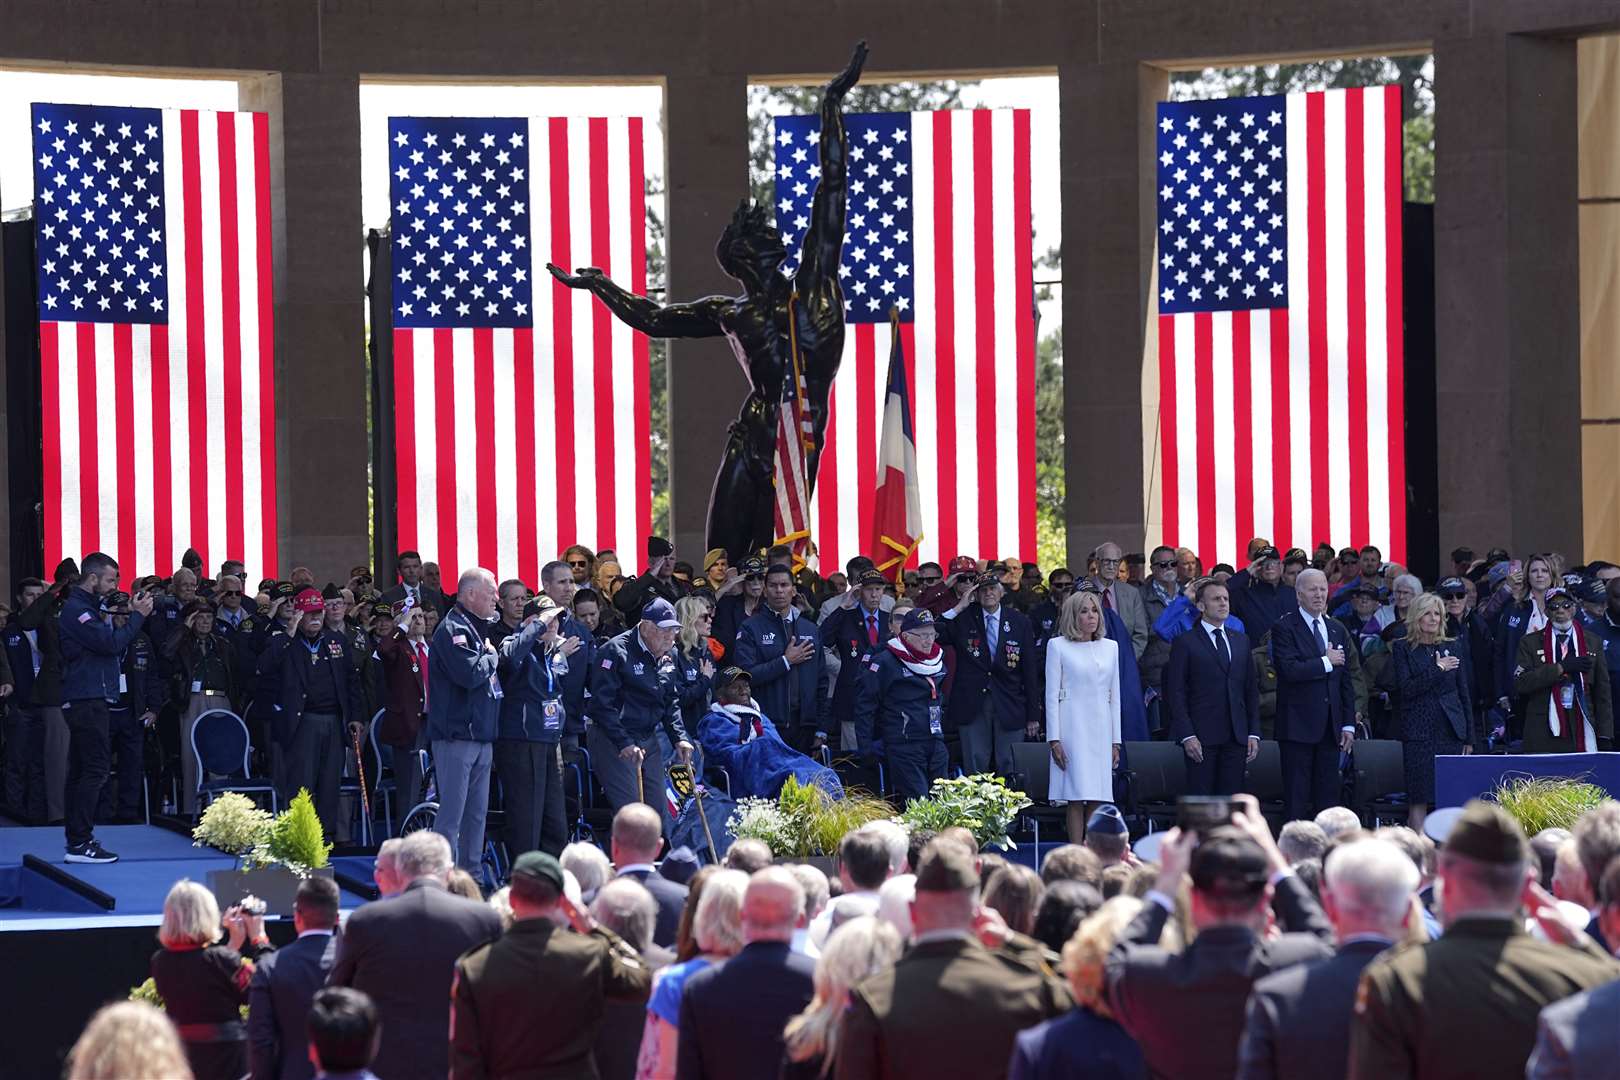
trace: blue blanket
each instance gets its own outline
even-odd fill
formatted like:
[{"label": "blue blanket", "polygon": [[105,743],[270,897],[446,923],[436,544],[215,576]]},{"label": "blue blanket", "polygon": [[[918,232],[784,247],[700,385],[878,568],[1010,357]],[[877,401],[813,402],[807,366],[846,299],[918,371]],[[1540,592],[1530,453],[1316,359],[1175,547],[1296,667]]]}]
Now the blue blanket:
[{"label": "blue blanket", "polygon": [[842,798],[843,790],[836,773],[787,745],[769,718],[759,714],[761,733],[746,742],[741,742],[741,725],[738,718],[715,703],[700,720],[698,734],[704,753],[705,767],[722,766],[730,776],[731,794],[735,800],[750,796],[775,799],[789,776],[796,777],[801,785],[817,784],[835,798]]}]

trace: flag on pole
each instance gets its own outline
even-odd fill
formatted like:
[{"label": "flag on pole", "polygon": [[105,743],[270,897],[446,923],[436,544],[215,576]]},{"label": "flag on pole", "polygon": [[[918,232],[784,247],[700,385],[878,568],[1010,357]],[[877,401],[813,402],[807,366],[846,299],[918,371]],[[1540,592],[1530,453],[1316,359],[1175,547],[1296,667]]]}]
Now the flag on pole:
[{"label": "flag on pole", "polygon": [[[923,504],[921,558],[1035,556],[1035,335],[1031,214],[1031,131],[1029,110],[952,110],[847,115],[843,119],[849,147],[846,230],[839,273],[846,306],[844,353],[834,384],[811,504],[810,527],[825,571],[866,552],[875,511],[881,416],[886,395],[878,351],[890,308],[898,308],[904,351],[915,363],[913,400],[919,484],[931,497]],[[783,272],[795,273],[818,179],[819,116],[778,116],[774,128],[775,220],[789,254]]]},{"label": "flag on pole", "polygon": [[45,567],[101,549],[118,559],[125,585],[138,575],[172,572],[186,547],[195,548],[206,564],[242,559],[252,580],[277,574],[277,531],[269,139],[268,114],[34,103],[31,116],[41,381]]},{"label": "flag on pole", "polygon": [[775,543],[790,547],[795,571],[806,563],[810,552],[808,459],[814,448],[814,429],[807,410],[807,392],[796,334],[797,293],[791,298],[789,314],[791,365],[788,377],[784,380],[783,399],[779,407],[773,462]]},{"label": "flag on pole", "polygon": [[585,290],[571,290],[551,278],[544,265],[595,266],[638,295],[646,293],[647,263],[643,121],[639,118],[389,118],[392,286],[398,543],[439,564],[446,581],[473,566],[536,583],[542,565],[572,543],[615,550],[627,574],[638,570],[651,528],[648,344]]},{"label": "flag on pole", "polygon": [[876,511],[868,552],[880,571],[887,573],[898,583],[902,577],[907,564],[922,539],[922,513],[916,449],[906,363],[897,312],[893,312],[891,342],[875,503]]},{"label": "flag on pole", "polygon": [[1406,494],[1404,464],[1401,90],[1396,86],[1164,104],[1158,106],[1158,322],[1162,543],[1193,548],[1206,563],[1240,563],[1248,539],[1264,535],[1280,550],[1328,542],[1337,547],[1375,544],[1393,561],[1404,561]]}]

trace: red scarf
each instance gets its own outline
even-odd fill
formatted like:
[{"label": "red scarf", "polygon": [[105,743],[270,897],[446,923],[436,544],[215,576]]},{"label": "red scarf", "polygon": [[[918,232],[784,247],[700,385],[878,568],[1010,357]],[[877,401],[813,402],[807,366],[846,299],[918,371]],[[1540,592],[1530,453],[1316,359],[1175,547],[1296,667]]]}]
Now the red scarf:
[{"label": "red scarf", "polygon": [[[1574,704],[1567,710],[1562,702],[1558,686],[1553,687],[1550,693],[1550,699],[1563,731],[1568,732],[1572,739],[1576,752],[1587,752],[1596,748],[1587,746],[1585,736],[1585,703],[1588,699],[1585,675],[1578,673],[1572,676],[1575,684]],[[1574,621],[1570,629],[1571,645],[1569,655],[1580,656],[1587,655],[1588,651],[1584,638],[1584,631],[1579,621]],[[1549,621],[1542,631],[1544,648],[1548,663],[1559,663],[1559,658],[1555,652],[1556,635],[1553,624]]]}]

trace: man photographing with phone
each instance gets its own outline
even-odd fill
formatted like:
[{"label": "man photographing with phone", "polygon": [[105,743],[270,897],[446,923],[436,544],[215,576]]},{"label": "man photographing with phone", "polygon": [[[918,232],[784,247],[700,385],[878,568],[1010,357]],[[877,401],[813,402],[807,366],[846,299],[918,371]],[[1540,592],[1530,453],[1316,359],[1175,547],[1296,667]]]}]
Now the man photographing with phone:
[{"label": "man photographing with phone", "polygon": [[119,856],[101,847],[93,835],[94,818],[101,790],[109,775],[109,706],[120,702],[120,658],[154,608],[152,596],[144,590],[132,597],[130,620],[117,630],[103,614],[101,598],[118,587],[118,563],[109,556],[98,551],[85,556],[79,581],[67,593],[58,619],[63,668],[62,685],[62,708],[69,732],[69,764],[65,794],[66,863],[111,863]]}]

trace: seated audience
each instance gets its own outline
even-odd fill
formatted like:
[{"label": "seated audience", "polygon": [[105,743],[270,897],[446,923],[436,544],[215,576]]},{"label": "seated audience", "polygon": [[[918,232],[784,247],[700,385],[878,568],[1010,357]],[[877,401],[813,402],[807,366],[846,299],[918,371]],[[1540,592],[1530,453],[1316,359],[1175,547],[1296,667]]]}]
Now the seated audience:
[{"label": "seated audience", "polygon": [[1290,821],[1284,825],[1277,838],[1277,845],[1290,865],[1295,865],[1308,859],[1320,860],[1328,848],[1328,838],[1326,833],[1317,823],[1306,821]]},{"label": "seated audience", "polygon": [[996,871],[985,886],[982,902],[983,906],[995,910],[1010,930],[1027,936],[1032,933],[1036,916],[1045,888],[1039,875],[1029,868],[1016,863],[1009,863]]},{"label": "seated audience", "polygon": [[653,863],[663,845],[663,823],[658,811],[643,803],[630,803],[620,808],[614,816],[611,835],[612,861],[618,876],[634,880],[646,887],[658,903],[659,914],[653,940],[664,948],[673,945],[681,911],[687,899],[688,888],[656,874]]},{"label": "seated audience", "polygon": [[[1543,1008],[1539,1019],[1536,1043],[1525,1072],[1527,1080],[1603,1080],[1614,1075],[1616,1064],[1614,1038],[1616,1017],[1620,1017],[1620,980],[1614,980]],[[1606,940],[1620,942],[1620,857],[1611,859],[1600,880],[1601,905],[1598,916]]]},{"label": "seated audience", "polygon": [[726,853],[724,864],[727,868],[740,870],[748,874],[752,874],[772,864],[773,855],[770,849],[764,842],[750,838],[743,838],[735,841]]},{"label": "seated audience", "polygon": [[1048,852],[1040,868],[1041,879],[1049,887],[1059,881],[1066,880],[1079,882],[1096,887],[1101,883],[1102,867],[1100,859],[1090,848],[1074,844],[1062,844]]},{"label": "seated audience", "polygon": [[884,838],[875,832],[860,829],[849,833],[840,841],[838,852],[838,873],[843,892],[829,902],[826,907],[809,926],[809,940],[816,949],[821,949],[833,930],[844,921],[861,915],[876,915],[879,903],[879,891],[889,875],[890,857]]},{"label": "seated audience", "polygon": [[559,856],[559,864],[573,875],[579,884],[582,897],[586,903],[593,901],[598,891],[613,875],[613,867],[606,854],[596,844],[588,842],[577,842],[566,845]]},{"label": "seated audience", "polygon": [[1314,817],[1314,822],[1330,840],[1344,832],[1361,828],[1361,822],[1355,811],[1343,806],[1332,806],[1323,809]]},{"label": "seated audience", "polygon": [[[652,936],[657,914],[657,904],[645,887],[627,878],[607,883],[590,906],[591,915],[604,927],[619,935],[639,956],[653,975],[674,961],[674,952],[652,943]],[[602,1020],[594,1046],[595,1065],[600,1080],[633,1080],[646,1014],[646,998],[607,999],[603,1004]]]},{"label": "seated audience", "polygon": [[1094,811],[1087,822],[1083,845],[1097,857],[1100,867],[1104,869],[1112,865],[1130,861],[1130,840],[1127,826],[1120,811],[1111,804],[1103,804]]},{"label": "seated audience", "polygon": [[794,950],[813,957],[817,956],[819,951],[809,938],[810,928],[830,901],[830,884],[826,874],[817,867],[804,863],[791,864],[788,868],[805,892],[806,899],[803,926],[796,928],[791,945]]},{"label": "seated audience", "polygon": [[1083,920],[1099,908],[1104,901],[1099,891],[1092,885],[1072,880],[1059,880],[1047,885],[1036,912],[1033,927],[1029,935],[1054,952],[1061,954],[1063,948]]}]

